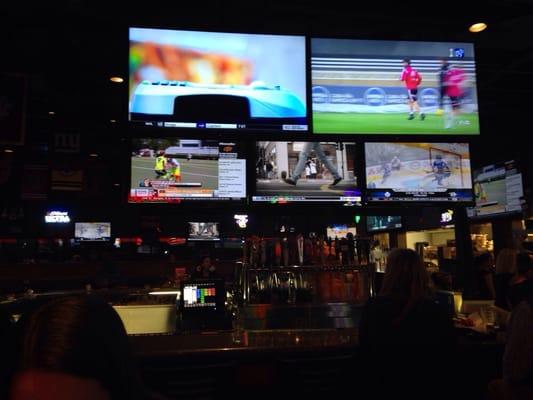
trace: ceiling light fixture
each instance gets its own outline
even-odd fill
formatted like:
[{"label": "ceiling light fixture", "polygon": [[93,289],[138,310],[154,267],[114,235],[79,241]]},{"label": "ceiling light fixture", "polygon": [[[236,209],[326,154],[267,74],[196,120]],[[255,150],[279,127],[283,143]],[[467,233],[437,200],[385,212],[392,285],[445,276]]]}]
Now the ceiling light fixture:
[{"label": "ceiling light fixture", "polygon": [[55,115],[55,112],[53,111],[49,111],[48,114],[51,115]]},{"label": "ceiling light fixture", "polygon": [[125,80],[122,77],[114,76],[110,78],[110,82],[111,81],[115,83],[121,83]]},{"label": "ceiling light fixture", "polygon": [[98,154],[94,153],[90,153],[89,156],[92,157],[98,157]]},{"label": "ceiling light fixture", "polygon": [[478,22],[480,23],[475,23],[470,26],[469,29],[470,32],[477,33],[482,31],[486,29],[487,28],[487,24],[482,22]]},{"label": "ceiling light fixture", "polygon": [[12,153],[15,151],[11,149],[4,149],[4,152],[7,153]]}]

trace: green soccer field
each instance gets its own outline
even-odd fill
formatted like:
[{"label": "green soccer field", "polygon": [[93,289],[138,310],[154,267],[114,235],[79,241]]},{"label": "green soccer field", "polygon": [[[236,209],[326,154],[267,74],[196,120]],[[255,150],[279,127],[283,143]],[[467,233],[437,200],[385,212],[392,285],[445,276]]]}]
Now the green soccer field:
[{"label": "green soccer field", "polygon": [[314,132],[324,134],[341,134],[345,133],[360,134],[371,133],[394,134],[452,134],[474,135],[479,134],[479,123],[477,114],[462,114],[456,118],[452,128],[445,129],[445,117],[427,113],[425,120],[421,121],[417,114],[413,120],[407,120],[408,113],[338,113],[316,112],[313,115]]}]

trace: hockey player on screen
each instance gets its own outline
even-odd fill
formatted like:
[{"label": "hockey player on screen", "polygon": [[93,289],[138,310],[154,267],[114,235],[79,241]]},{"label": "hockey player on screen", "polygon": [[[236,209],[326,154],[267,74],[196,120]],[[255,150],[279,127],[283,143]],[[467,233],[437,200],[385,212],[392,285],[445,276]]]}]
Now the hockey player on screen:
[{"label": "hockey player on screen", "polygon": [[381,170],[383,173],[382,177],[381,184],[384,184],[387,179],[391,175],[392,171],[391,163],[385,162],[382,166]]},{"label": "hockey player on screen", "polygon": [[432,164],[432,171],[434,175],[436,181],[439,186],[446,186],[442,182],[442,180],[451,176],[451,170],[445,160],[443,160],[441,155],[437,154],[435,159]]}]

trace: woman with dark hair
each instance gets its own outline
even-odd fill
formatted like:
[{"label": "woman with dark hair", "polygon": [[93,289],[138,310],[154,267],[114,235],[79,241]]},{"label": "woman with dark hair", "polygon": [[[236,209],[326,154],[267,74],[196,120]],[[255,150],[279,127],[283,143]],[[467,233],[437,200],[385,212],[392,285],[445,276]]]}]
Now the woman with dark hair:
[{"label": "woman with dark hair", "polygon": [[[446,360],[451,360],[455,342],[453,324],[451,319],[443,308],[429,298],[428,275],[418,254],[410,249],[394,249],[388,256],[385,274],[379,295],[368,301],[363,310],[359,330],[359,337],[362,353],[368,374],[368,381],[374,386],[373,391],[380,395],[401,393],[412,398],[435,398],[435,393],[428,393],[429,388],[439,384],[435,379],[450,371],[445,371]],[[445,393],[439,387],[440,395]]]},{"label": "woman with dark hair", "polygon": [[24,323],[18,371],[12,386],[12,399],[56,399],[69,398],[74,395],[79,399],[87,398],[98,399],[146,399],[151,397],[145,388],[135,367],[124,325],[113,307],[100,298],[92,296],[77,296],[60,298],[49,302],[37,309]]}]

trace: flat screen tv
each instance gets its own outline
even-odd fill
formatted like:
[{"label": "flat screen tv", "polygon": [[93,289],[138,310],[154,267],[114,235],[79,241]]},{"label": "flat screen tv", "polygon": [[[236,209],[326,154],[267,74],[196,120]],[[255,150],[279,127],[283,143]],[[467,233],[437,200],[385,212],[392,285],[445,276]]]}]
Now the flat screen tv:
[{"label": "flat screen tv", "polygon": [[469,148],[468,143],[402,143],[366,142],[365,148],[366,193],[368,202],[412,202],[416,201],[439,202],[456,202],[471,203],[473,199]]},{"label": "flat screen tv", "polygon": [[220,239],[219,222],[189,222],[189,232],[188,239],[194,241],[219,241]]},{"label": "flat screen tv", "polygon": [[111,223],[107,222],[75,222],[75,240],[79,242],[98,242],[109,241],[111,237]]},{"label": "flat screen tv", "polygon": [[132,139],[131,168],[131,176],[129,202],[136,203],[172,203],[190,200],[241,200],[246,198],[246,165],[244,143],[226,142],[220,142],[216,140],[208,140],[165,138]]},{"label": "flat screen tv", "polygon": [[391,230],[398,229],[402,228],[402,216],[383,216],[367,216],[366,219],[367,228],[367,232],[374,232]]},{"label": "flat screen tv", "polygon": [[140,28],[132,27],[129,31],[129,118],[131,122],[153,127],[208,129],[280,131],[307,131],[306,82],[306,45],[304,36],[232,33]]},{"label": "flat screen tv", "polygon": [[479,135],[478,102],[476,84],[476,68],[473,43],[359,40],[312,38],[311,43],[311,65],[313,132],[321,134],[414,134],[427,135],[442,134]]},{"label": "flat screen tv", "polygon": [[494,215],[501,215],[522,212],[522,202],[524,194],[522,175],[515,161],[511,160],[504,162],[488,165],[474,171],[474,185],[475,207],[467,209],[469,217],[480,217]]},{"label": "flat screen tv", "polygon": [[355,142],[296,142],[274,141],[257,141],[256,146],[256,187],[252,200],[256,202],[284,203],[299,202],[341,202],[347,204],[361,204],[361,193],[357,183]]},{"label": "flat screen tv", "polygon": [[351,233],[355,238],[357,234],[356,227],[352,226],[349,226],[345,224],[334,224],[336,225],[328,226],[326,232],[327,237],[333,239],[337,238],[339,239],[343,238],[347,238],[348,233]]}]

